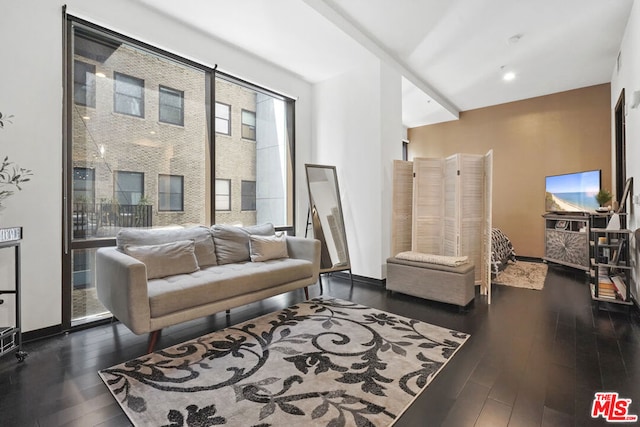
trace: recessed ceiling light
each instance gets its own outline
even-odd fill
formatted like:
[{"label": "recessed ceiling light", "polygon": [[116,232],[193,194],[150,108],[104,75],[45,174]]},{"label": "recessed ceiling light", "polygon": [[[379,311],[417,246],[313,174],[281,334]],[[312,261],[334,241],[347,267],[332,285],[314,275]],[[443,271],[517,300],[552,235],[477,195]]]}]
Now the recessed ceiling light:
[{"label": "recessed ceiling light", "polygon": [[508,43],[511,44],[515,44],[519,42],[522,37],[522,34],[517,34],[512,36],[508,39]]},{"label": "recessed ceiling light", "polygon": [[90,120],[91,117],[89,116],[82,116],[82,119],[85,120]]},{"label": "recessed ceiling light", "polygon": [[98,77],[103,78],[107,77],[105,76],[107,75],[101,72],[97,72],[96,75]]},{"label": "recessed ceiling light", "polygon": [[515,79],[516,76],[514,72],[510,71],[508,72],[506,72],[503,76],[503,80],[507,81],[511,81]]}]

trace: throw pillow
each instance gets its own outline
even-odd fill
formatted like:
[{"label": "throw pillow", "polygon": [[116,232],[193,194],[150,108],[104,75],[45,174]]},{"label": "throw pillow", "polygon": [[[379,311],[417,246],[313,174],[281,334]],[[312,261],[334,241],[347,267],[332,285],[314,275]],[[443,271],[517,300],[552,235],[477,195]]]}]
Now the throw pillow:
[{"label": "throw pillow", "polygon": [[252,262],[258,262],[282,258],[288,258],[288,254],[286,242],[286,239],[283,233],[278,233],[273,236],[250,235],[250,258]]},{"label": "throw pillow", "polygon": [[182,240],[195,240],[195,254],[199,266],[203,267],[217,264],[213,242],[211,234],[211,230],[207,227],[199,225],[199,226],[184,227],[178,226],[147,229],[133,228],[123,228],[116,234],[116,243],[119,250],[124,251],[125,246],[157,245],[174,242]]},{"label": "throw pillow", "polygon": [[128,245],[124,247],[124,252],[129,255],[139,260],[145,264],[147,272],[147,279],[152,279],[165,277],[178,274],[184,274],[191,273],[198,270],[199,268],[195,255],[195,244],[193,240],[184,240],[180,241],[157,245],[146,245],[138,246]]},{"label": "throw pillow", "polygon": [[275,230],[272,224],[264,224],[260,225],[247,227],[239,227],[228,225],[216,225],[212,226],[212,232],[218,265],[249,261],[250,259],[250,253],[249,246],[250,242],[249,235],[275,235]]}]

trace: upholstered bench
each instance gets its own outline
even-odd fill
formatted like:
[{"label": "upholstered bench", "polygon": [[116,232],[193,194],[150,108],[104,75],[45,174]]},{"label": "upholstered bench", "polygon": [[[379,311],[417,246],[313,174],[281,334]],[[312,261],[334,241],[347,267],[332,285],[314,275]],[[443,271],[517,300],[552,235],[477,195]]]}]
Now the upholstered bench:
[{"label": "upholstered bench", "polygon": [[[401,253],[387,260],[387,272],[386,289],[426,299],[453,304],[463,307],[468,305],[475,297],[475,285],[474,281],[475,273],[474,264],[466,260],[466,257],[442,257],[425,254],[414,253]],[[436,262],[425,262],[425,260],[434,261]]]}]

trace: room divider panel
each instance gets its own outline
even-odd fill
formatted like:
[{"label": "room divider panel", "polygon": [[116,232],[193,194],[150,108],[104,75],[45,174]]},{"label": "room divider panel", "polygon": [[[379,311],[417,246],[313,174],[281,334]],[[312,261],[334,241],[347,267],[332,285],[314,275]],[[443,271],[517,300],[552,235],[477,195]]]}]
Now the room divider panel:
[{"label": "room divider panel", "polygon": [[[415,158],[412,162],[394,161],[394,194],[392,255],[410,248],[405,237],[411,229],[411,241],[410,250],[418,252],[450,256],[468,256],[476,267],[475,274],[475,282],[481,285],[481,292],[490,296],[491,228],[491,181],[493,152],[489,151],[486,155],[462,154],[455,154],[446,158]],[[407,200],[411,200],[411,217],[407,218]],[[406,178],[411,167],[411,180]]]}]

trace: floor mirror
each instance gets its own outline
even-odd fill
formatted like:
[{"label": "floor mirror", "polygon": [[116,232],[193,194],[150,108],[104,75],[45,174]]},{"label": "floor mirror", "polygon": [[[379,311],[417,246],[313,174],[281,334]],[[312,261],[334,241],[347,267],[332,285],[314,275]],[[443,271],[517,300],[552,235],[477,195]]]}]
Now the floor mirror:
[{"label": "floor mirror", "polygon": [[321,256],[319,284],[322,293],[322,274],[348,270],[352,285],[353,283],[350,261],[337,176],[335,166],[305,164],[310,204],[307,221],[307,233],[311,224],[314,237],[321,242]]}]

